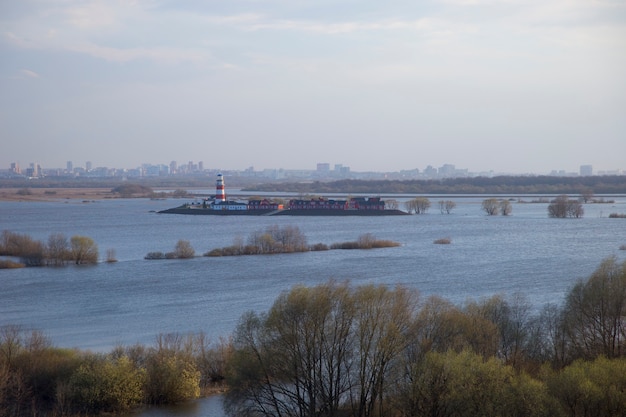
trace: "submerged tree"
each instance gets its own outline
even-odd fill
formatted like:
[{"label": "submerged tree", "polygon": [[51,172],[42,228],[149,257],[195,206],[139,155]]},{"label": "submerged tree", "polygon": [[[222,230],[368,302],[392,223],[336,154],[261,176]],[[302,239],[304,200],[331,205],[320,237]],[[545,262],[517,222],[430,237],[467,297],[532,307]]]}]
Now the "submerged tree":
[{"label": "submerged tree", "polygon": [[98,247],[91,238],[83,236],[72,236],[70,240],[71,252],[72,260],[77,264],[92,264],[98,262]]},{"label": "submerged tree", "polygon": [[190,242],[186,240],[179,240],[176,245],[174,252],[175,258],[182,259],[187,259],[195,257],[195,251],[192,246]]},{"label": "submerged tree", "polygon": [[486,212],[488,216],[489,215],[497,215],[498,213],[498,208],[499,204],[497,199],[495,198],[489,198],[491,199],[487,199],[483,200],[482,205],[482,210]]},{"label": "submerged tree", "polygon": [[582,217],[584,213],[584,209],[580,201],[571,199],[566,195],[560,195],[553,199],[548,206],[548,213],[549,217],[558,218],[565,218],[569,217],[574,218],[578,218]]},{"label": "submerged tree", "polygon": [[405,202],[405,207],[408,213],[425,214],[428,210],[430,208],[431,204],[429,199],[424,197],[417,197],[413,199]]},{"label": "submerged tree", "polygon": [[438,204],[439,204],[440,212],[442,214],[451,214],[451,211],[456,207],[456,203],[454,201],[448,200],[440,200]]},{"label": "submerged tree", "polygon": [[507,216],[511,214],[512,210],[512,206],[509,200],[504,199],[500,201],[499,206],[500,214],[504,216]]}]

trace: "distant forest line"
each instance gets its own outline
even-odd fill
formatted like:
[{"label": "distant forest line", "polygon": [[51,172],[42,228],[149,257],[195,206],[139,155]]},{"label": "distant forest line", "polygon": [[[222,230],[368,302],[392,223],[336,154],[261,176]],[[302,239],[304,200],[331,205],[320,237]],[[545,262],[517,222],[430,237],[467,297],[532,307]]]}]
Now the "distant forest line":
[{"label": "distant forest line", "polygon": [[242,190],[247,191],[313,193],[360,193],[383,194],[580,194],[586,192],[591,192],[597,194],[626,194],[626,176],[555,177],[551,176],[499,176],[491,177],[456,178],[433,180],[341,180],[330,182],[299,182],[262,184]]},{"label": "distant forest line", "polygon": [[[548,195],[567,194],[572,195],[591,192],[595,194],[626,194],[626,176],[596,176],[574,177],[538,176],[510,176],[455,178],[431,180],[361,180],[351,179],[327,181],[282,182],[253,177],[233,177],[227,177],[227,187],[240,188],[246,192],[291,192],[301,194],[346,193],[391,194],[544,194]],[[15,179],[0,179],[0,188],[114,188],[124,184],[137,184],[157,188],[184,188],[188,187],[209,188],[215,187],[213,175],[201,177],[148,177],[125,180],[118,178],[58,178],[50,177],[31,180],[21,178]]]}]

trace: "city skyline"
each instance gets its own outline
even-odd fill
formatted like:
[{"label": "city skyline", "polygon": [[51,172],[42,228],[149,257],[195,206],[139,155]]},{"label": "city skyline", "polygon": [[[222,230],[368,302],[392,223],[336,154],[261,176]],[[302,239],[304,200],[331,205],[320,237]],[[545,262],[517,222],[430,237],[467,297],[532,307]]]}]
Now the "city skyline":
[{"label": "city skyline", "polygon": [[95,166],[124,167],[140,165],[141,161],[204,160],[207,166],[233,170],[314,167],[319,161],[342,161],[354,171],[386,172],[453,163],[474,172],[486,169],[516,174],[578,171],[580,165],[591,164],[596,171],[623,170],[626,145],[626,3],[613,0],[552,0],[427,0],[418,3],[400,0],[381,3],[370,0],[223,2],[137,0],[133,2],[27,0],[0,4],[0,168],[15,162],[61,168],[70,160],[82,163],[91,160]]},{"label": "city skyline", "polygon": [[521,173],[497,172],[488,168],[478,171],[474,171],[448,163],[438,166],[415,167],[407,169],[398,169],[391,171],[353,171],[350,166],[339,163],[318,162],[315,167],[301,167],[293,169],[286,169],[281,167],[267,168],[258,170],[251,166],[244,169],[225,169],[213,166],[205,166],[204,161],[190,161],[185,162],[171,161],[167,164],[161,163],[143,163],[135,166],[125,167],[95,165],[90,161],[86,161],[82,164],[76,164],[72,161],[66,161],[65,167],[46,167],[39,163],[32,162],[25,166],[17,162],[12,162],[7,170],[0,168],[0,177],[14,174],[27,177],[82,176],[108,177],[113,176],[135,176],[193,175],[226,172],[240,175],[282,178],[373,178],[390,176],[396,178],[400,177],[411,178],[444,178],[511,175],[528,176],[538,176],[542,175],[561,176],[626,175],[626,169],[604,170],[596,170],[592,164],[586,164],[580,165],[577,170],[552,169],[548,172],[529,172]]}]

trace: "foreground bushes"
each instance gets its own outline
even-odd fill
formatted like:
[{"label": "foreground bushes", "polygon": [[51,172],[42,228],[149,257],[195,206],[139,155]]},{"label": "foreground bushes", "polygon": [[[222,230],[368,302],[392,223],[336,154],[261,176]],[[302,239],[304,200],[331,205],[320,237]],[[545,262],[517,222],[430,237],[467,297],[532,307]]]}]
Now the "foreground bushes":
[{"label": "foreground bushes", "polygon": [[37,332],[27,335],[17,326],[8,326],[0,329],[0,417],[35,415],[96,415],[104,412],[111,413],[128,412],[143,404],[172,404],[199,397],[202,389],[207,389],[223,379],[225,362],[230,351],[226,342],[210,345],[203,334],[184,336],[174,334],[158,336],[154,348],[138,345],[126,348],[119,347],[107,354],[102,354],[52,347],[47,339]]},{"label": "foreground bushes", "polygon": [[608,257],[587,280],[579,280],[568,293],[562,306],[550,305],[534,316],[527,301],[518,293],[510,297],[495,296],[457,306],[436,296],[421,300],[416,290],[370,285],[356,287],[331,282],[311,288],[298,286],[280,295],[267,313],[244,313],[231,342],[211,346],[203,335],[159,335],[154,346],[119,347],[107,355],[53,348],[37,331],[27,336],[16,327],[0,328],[0,416],[92,414],[127,411],[141,404],[170,404],[197,397],[203,388],[226,379],[229,388],[224,401],[230,416],[340,416],[344,417],[499,416],[576,416],[621,417],[626,409],[626,264]]},{"label": "foreground bushes", "polygon": [[234,350],[228,376],[230,388],[225,398],[228,415],[276,416],[280,415],[372,417],[469,416],[570,416],[618,417],[626,413],[626,264],[609,257],[586,281],[581,280],[569,292],[562,308],[550,304],[536,316],[530,315],[530,305],[519,294],[507,299],[500,296],[469,302],[461,308],[434,296],[419,302],[416,293],[402,288],[389,289],[382,286],[353,287],[332,282],[312,288],[297,287],[279,297],[266,314],[247,313],[243,316],[234,336]]}]

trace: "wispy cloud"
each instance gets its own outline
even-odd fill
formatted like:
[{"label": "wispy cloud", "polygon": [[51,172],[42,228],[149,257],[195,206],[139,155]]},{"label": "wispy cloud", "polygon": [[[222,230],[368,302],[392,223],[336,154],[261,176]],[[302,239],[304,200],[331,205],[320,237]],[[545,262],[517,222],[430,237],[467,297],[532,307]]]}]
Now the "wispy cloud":
[{"label": "wispy cloud", "polygon": [[34,71],[27,69],[23,69],[19,71],[22,75],[28,78],[39,78],[40,76],[39,74]]}]

